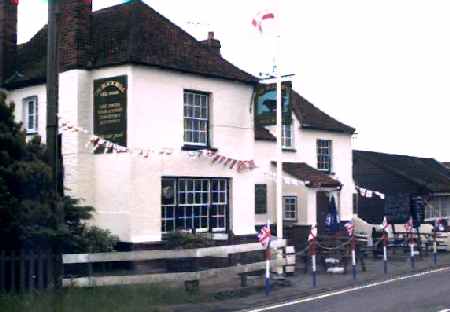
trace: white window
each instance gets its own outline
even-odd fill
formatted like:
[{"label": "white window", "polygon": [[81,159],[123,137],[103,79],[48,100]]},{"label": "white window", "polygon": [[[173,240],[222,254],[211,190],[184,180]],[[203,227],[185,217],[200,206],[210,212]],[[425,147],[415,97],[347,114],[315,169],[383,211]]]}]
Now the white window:
[{"label": "white window", "polygon": [[317,168],[320,170],[329,172],[331,171],[332,161],[331,162],[332,156],[332,141],[330,140],[319,140],[321,139],[317,140]]},{"label": "white window", "polygon": [[208,94],[191,91],[184,91],[184,143],[188,145],[207,146],[208,144],[208,131],[209,123],[208,119],[209,115],[209,98]]},{"label": "white window", "polygon": [[290,220],[294,221],[297,220],[297,197],[295,196],[283,196],[284,215],[284,219],[286,220]]},{"label": "white window", "polygon": [[288,124],[290,125],[282,125],[282,148],[293,148],[293,137],[292,124]]},{"label": "white window", "polygon": [[23,101],[24,123],[24,126],[27,134],[30,134],[37,133],[38,129],[38,103],[36,95],[31,97],[24,98]]},{"label": "white window", "polygon": [[446,218],[450,217],[450,196],[436,196],[431,199],[428,203],[425,209],[425,217],[426,219],[430,219],[432,220],[438,218]]},{"label": "white window", "polygon": [[178,230],[184,231],[207,232],[226,232],[226,219],[228,207],[228,180],[224,178],[174,178],[162,178],[161,200],[162,208],[162,232],[166,233]]}]

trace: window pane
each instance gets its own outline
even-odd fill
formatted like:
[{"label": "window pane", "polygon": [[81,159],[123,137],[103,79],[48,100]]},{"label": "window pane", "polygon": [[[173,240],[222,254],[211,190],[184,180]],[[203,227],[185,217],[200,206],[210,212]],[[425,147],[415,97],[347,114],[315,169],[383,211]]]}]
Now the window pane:
[{"label": "window pane", "polygon": [[176,180],[174,179],[162,179],[161,194],[161,200],[163,205],[175,204],[175,186]]},{"label": "window pane", "polygon": [[267,188],[266,184],[256,184],[255,187],[255,213],[259,214],[268,212],[267,211]]},{"label": "window pane", "polygon": [[[185,92],[184,115],[185,120],[184,123],[184,142],[205,145],[207,144],[208,132],[207,134],[208,114],[208,95],[198,93],[190,92]],[[190,131],[190,134],[186,133],[186,131]]]}]

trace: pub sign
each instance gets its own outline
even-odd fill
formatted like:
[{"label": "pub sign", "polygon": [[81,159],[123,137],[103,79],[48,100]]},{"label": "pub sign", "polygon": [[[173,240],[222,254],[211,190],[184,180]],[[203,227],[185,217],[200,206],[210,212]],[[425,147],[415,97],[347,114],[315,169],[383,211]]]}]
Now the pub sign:
[{"label": "pub sign", "polygon": [[[276,125],[276,84],[261,84],[256,87],[255,106],[255,126],[261,126]],[[282,124],[291,124],[292,120],[292,111],[291,96],[292,84],[289,80],[288,82],[282,82]]]},{"label": "pub sign", "polygon": [[119,145],[123,146],[127,146],[127,78],[126,74],[121,76],[94,80],[94,134]]}]

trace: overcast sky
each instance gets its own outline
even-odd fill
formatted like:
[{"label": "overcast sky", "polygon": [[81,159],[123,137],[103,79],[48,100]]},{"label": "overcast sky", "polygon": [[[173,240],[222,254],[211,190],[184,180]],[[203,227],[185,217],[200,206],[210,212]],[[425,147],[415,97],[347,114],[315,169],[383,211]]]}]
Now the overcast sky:
[{"label": "overcast sky", "polygon": [[[337,119],[356,128],[358,133],[354,143],[355,148],[360,149],[435,158],[442,161],[450,161],[450,0],[282,0],[280,16],[282,27],[282,66],[284,72],[296,74],[293,80],[294,88],[318,107]],[[257,12],[270,6],[270,0],[144,0],[148,4],[198,39],[205,39],[208,31],[213,31],[222,44],[222,55],[237,66],[253,74],[270,71],[272,65],[271,40],[260,36],[250,24],[251,19]],[[46,0],[20,0],[19,11],[19,42],[27,41],[47,22]],[[94,10],[124,2],[119,0],[94,0]]]}]

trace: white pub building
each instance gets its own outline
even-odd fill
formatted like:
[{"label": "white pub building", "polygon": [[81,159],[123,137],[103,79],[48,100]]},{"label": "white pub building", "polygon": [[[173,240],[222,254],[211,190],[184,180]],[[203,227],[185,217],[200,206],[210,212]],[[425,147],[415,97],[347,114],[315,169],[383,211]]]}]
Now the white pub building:
[{"label": "white pub building", "polygon": [[[255,226],[275,217],[275,182],[273,178],[275,150],[273,126],[255,126],[255,95],[258,79],[238,68],[223,58],[220,53],[220,43],[211,32],[203,42],[197,40],[141,1],[134,1],[92,12],[92,5],[79,0],[60,0],[61,14],[59,20],[59,111],[65,192],[96,209],[93,223],[118,235],[121,241],[129,243],[161,242],[165,233],[180,230],[211,233],[217,239],[255,234]],[[342,221],[352,217],[352,196],[354,185],[351,176],[351,137],[355,130],[329,117],[292,90],[292,123],[283,127],[284,172],[283,213],[288,226],[322,223],[324,207],[320,202],[334,195]],[[46,63],[47,27],[42,27],[30,41],[17,46],[17,8],[7,0],[0,0],[0,84],[8,95],[8,100],[15,103],[15,116],[29,136],[38,135],[45,139],[46,117]]]}]

